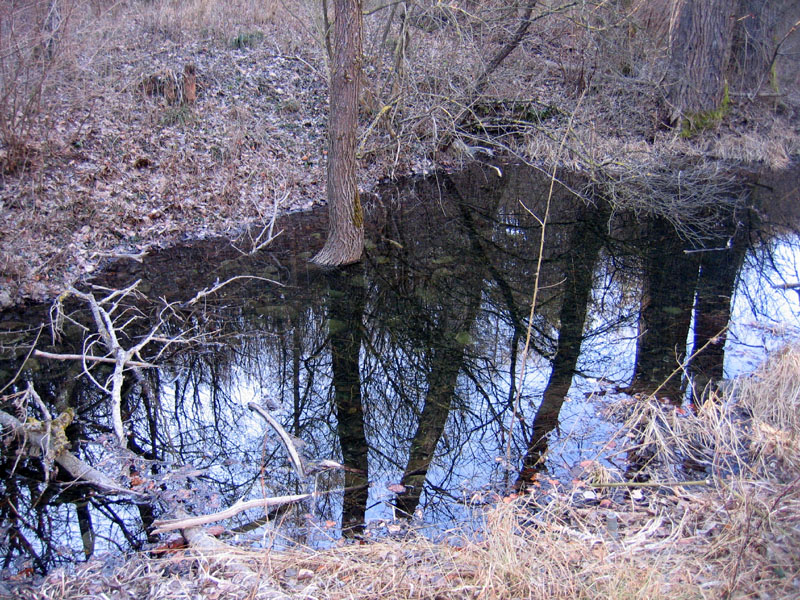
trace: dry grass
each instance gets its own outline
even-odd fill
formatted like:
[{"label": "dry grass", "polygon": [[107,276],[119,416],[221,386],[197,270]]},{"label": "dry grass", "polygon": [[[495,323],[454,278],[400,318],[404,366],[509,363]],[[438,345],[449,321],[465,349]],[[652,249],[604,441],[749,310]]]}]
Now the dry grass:
[{"label": "dry grass", "polygon": [[166,0],[159,2],[141,3],[139,10],[146,25],[157,29],[177,40],[195,39],[199,36],[217,35],[224,38],[241,27],[257,28],[272,22],[277,12],[279,3],[274,0],[232,0],[225,2],[214,0]]},{"label": "dry grass", "polygon": [[705,470],[709,486],[638,486],[623,481],[621,487],[590,487],[592,479],[605,481],[620,474],[588,468],[584,484],[506,498],[479,515],[486,523],[479,535],[453,531],[437,542],[412,533],[401,539],[341,546],[321,551],[307,550],[260,552],[237,549],[211,555],[180,552],[162,560],[139,556],[114,569],[97,560],[79,568],[75,576],[57,570],[39,587],[26,592],[31,599],[66,600],[91,597],[184,598],[364,598],[399,599],[434,598],[529,599],[792,598],[800,593],[800,452],[800,347],[786,347],[753,375],[737,381],[729,396],[712,398],[694,414],[655,402],[625,403],[615,408],[628,416],[618,438],[630,442],[624,450],[647,462],[642,472],[654,482],[684,481],[699,469]]}]

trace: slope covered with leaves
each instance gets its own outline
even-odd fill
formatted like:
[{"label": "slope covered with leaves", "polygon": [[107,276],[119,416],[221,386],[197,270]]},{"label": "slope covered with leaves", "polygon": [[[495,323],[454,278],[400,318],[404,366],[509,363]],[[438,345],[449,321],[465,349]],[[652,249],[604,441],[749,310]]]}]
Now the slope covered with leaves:
[{"label": "slope covered with leaves", "polygon": [[[275,210],[298,210],[324,201],[327,95],[325,21],[319,3],[301,1],[223,0],[93,2],[62,0],[57,24],[43,0],[19,0],[3,7],[0,53],[0,306],[54,295],[116,254],[137,252],[188,237],[231,234],[247,224],[267,221]],[[701,182],[742,167],[782,169],[798,151],[796,63],[777,63],[775,73],[789,72],[776,93],[767,77],[756,86],[731,83],[730,110],[720,122],[688,139],[662,125],[660,84],[667,50],[666,27],[668,2],[598,3],[533,3],[529,27],[518,37],[528,4],[458,2],[366,3],[360,154],[361,187],[369,191],[380,178],[457,167],[466,161],[503,155],[549,168],[554,164],[581,171],[622,203],[642,197],[642,173],[681,173]],[[196,98],[174,99],[164,85],[180,84],[187,64],[193,64],[197,79]],[[790,56],[796,36],[787,36],[780,56]],[[645,206],[659,206],[659,199],[644,198]]]}]

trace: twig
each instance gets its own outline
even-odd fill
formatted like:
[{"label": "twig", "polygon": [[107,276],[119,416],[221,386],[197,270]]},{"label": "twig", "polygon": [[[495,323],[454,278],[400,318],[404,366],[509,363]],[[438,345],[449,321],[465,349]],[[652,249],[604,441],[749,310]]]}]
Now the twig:
[{"label": "twig", "polygon": [[678,481],[670,482],[658,482],[654,481],[640,482],[631,481],[629,482],[590,483],[590,487],[599,488],[628,487],[633,488],[660,487],[670,487],[693,486],[699,485],[710,486],[714,483],[709,479],[703,480]]},{"label": "twig", "polygon": [[[288,191],[279,199],[277,194],[274,195],[273,212],[269,222],[264,226],[254,241],[248,232],[253,247],[248,251],[242,250],[232,243],[231,244],[236,250],[245,255],[252,255],[264,248],[283,233],[283,229],[273,236],[274,227],[278,214],[279,205],[289,197]],[[266,239],[262,239],[266,233]]]},{"label": "twig", "polygon": [[214,293],[223,287],[236,280],[241,279],[250,279],[264,281],[277,285],[281,287],[285,287],[285,285],[277,281],[262,277],[245,275],[241,275],[232,277],[225,281],[220,283],[218,282],[214,284],[211,288],[202,290],[196,294],[194,298],[185,303],[185,306],[191,306],[193,305],[203,298]]},{"label": "twig", "polygon": [[[60,354],[43,351],[36,349],[33,354],[34,356],[44,358],[59,360],[84,360],[92,362],[116,363],[115,359],[108,357],[100,357],[81,354]],[[133,367],[150,368],[159,368],[158,365],[150,363],[138,361],[128,361],[126,364]],[[156,342],[156,337],[152,339]],[[162,341],[159,337],[158,341]]]}]

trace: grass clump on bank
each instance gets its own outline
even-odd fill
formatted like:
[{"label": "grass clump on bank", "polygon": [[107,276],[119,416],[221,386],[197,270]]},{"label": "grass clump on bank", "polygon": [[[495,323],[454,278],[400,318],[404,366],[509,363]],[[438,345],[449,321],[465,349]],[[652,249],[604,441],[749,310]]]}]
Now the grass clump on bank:
[{"label": "grass clump on bank", "polygon": [[[628,414],[617,438],[631,441],[622,451],[633,461],[641,461],[643,481],[634,484],[610,472],[617,485],[594,486],[590,481],[575,482],[569,489],[543,477],[537,492],[505,497],[480,515],[486,525],[480,535],[453,530],[437,542],[413,533],[402,539],[341,546],[326,550],[254,551],[231,547],[211,553],[180,551],[162,558],[136,557],[114,570],[96,560],[79,567],[74,577],[59,569],[28,594],[30,598],[62,600],[101,596],[119,590],[140,598],[325,598],[445,598],[530,599],[776,598],[796,597],[800,589],[800,528],[800,346],[787,346],[751,376],[737,380],[726,396],[714,396],[692,414],[652,401],[630,401],[615,408]],[[653,485],[683,481],[704,471],[706,486]]]}]

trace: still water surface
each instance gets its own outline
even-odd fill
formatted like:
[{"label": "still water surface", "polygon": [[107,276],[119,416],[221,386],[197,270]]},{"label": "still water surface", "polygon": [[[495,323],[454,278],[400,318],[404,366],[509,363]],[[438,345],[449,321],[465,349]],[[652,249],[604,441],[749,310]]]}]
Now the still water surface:
[{"label": "still water surface", "polygon": [[[158,325],[158,337],[141,355],[161,366],[127,378],[122,401],[130,453],[115,452],[108,397],[82,371],[82,362],[31,358],[20,368],[31,346],[55,353],[103,353],[86,305],[66,301],[61,335],[52,335],[46,306],[31,306],[2,314],[4,360],[0,365],[0,386],[21,374],[4,393],[3,410],[40,417],[33,406],[13,405],[30,381],[54,415],[72,406],[77,417],[66,432],[75,454],[123,482],[149,492],[147,502],[103,496],[85,485],[70,484],[62,472],[46,478],[39,458],[18,458],[9,437],[4,444],[2,518],[4,569],[27,563],[40,570],[83,558],[85,553],[146,548],[150,523],[178,507],[191,514],[207,514],[244,499],[311,491],[327,492],[300,506],[274,512],[266,524],[263,511],[246,511],[224,524],[248,545],[327,544],[343,536],[385,534],[385,525],[405,516],[434,534],[456,523],[479,523],[480,505],[524,486],[540,472],[569,484],[577,464],[594,456],[620,426],[604,410],[620,398],[653,392],[675,405],[691,399],[690,374],[698,387],[751,370],[768,351],[797,335],[798,293],[780,285],[798,282],[796,237],[742,211],[704,239],[681,238],[665,220],[621,213],[586,194],[587,186],[567,177],[554,189],[540,253],[549,182],[536,171],[509,166],[501,169],[475,167],[462,173],[389,185],[367,203],[367,250],[362,264],[326,273],[307,263],[325,239],[323,213],[290,214],[276,225],[282,232],[266,250],[247,255],[248,235],[236,242],[207,240],[153,253],[142,262],[119,260],[94,282],[96,297],[139,281],[139,295],[129,297],[114,315],[123,347],[130,347]],[[334,459],[346,467],[298,481],[275,434],[245,406],[254,401],[270,411],[296,439],[306,460]],[[603,459],[623,477],[628,467],[623,454]],[[97,362],[90,369],[95,381],[104,383],[111,369]],[[678,365],[703,348],[684,370]],[[531,299],[538,284],[536,307],[531,318]]]}]

